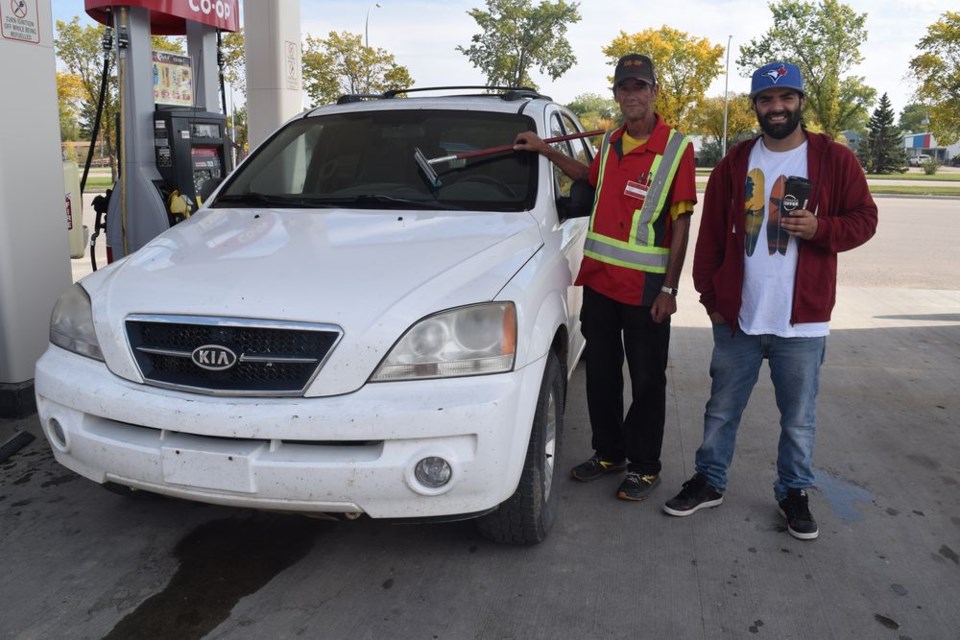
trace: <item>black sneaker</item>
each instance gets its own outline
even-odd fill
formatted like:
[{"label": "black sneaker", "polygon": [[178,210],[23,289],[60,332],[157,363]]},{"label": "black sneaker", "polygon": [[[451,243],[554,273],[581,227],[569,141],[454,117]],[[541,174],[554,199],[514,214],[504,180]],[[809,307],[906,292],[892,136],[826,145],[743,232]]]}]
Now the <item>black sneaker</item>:
[{"label": "black sneaker", "polygon": [[632,472],[628,471],[625,478],[619,487],[617,493],[619,499],[634,501],[641,501],[647,498],[652,491],[660,482],[659,475],[647,475],[636,472]]},{"label": "black sneaker", "polygon": [[788,532],[794,537],[803,540],[817,539],[819,533],[818,526],[809,509],[807,492],[803,489],[789,489],[786,498],[778,503],[780,512],[786,520]]},{"label": "black sneaker", "polygon": [[723,496],[720,492],[707,482],[706,478],[697,472],[691,479],[682,485],[682,490],[673,498],[664,504],[663,508],[664,512],[670,515],[679,517],[688,516],[703,508],[719,506],[723,501]]},{"label": "black sneaker", "polygon": [[571,470],[571,474],[574,479],[584,482],[595,480],[607,474],[621,471],[627,468],[627,463],[625,459],[618,462],[614,462],[603,460],[598,453],[588,460],[576,466]]}]

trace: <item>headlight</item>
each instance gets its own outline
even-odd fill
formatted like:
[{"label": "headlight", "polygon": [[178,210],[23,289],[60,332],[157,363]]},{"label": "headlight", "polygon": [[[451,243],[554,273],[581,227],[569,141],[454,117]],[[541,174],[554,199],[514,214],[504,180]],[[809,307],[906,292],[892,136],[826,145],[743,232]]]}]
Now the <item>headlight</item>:
[{"label": "headlight", "polygon": [[505,302],[474,305],[443,312],[423,319],[410,328],[393,348],[372,376],[371,382],[468,376],[512,371],[516,350],[517,323],[514,303]]},{"label": "headlight", "polygon": [[98,360],[103,361],[103,356],[95,334],[92,316],[91,302],[85,290],[79,284],[75,284],[59,297],[55,305],[51,316],[50,333],[50,342],[58,346],[78,354]]}]

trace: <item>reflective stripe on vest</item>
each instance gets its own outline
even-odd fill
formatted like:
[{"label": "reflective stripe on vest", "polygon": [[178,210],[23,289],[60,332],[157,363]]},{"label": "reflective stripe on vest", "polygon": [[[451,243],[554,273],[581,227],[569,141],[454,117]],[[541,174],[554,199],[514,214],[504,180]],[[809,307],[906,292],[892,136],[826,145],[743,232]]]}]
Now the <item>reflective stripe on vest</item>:
[{"label": "reflective stripe on vest", "polygon": [[629,238],[625,241],[609,237],[593,231],[610,147],[611,131],[604,137],[601,146],[601,167],[588,232],[584,247],[584,255],[604,263],[631,269],[659,273],[665,273],[669,257],[669,247],[656,247],[653,226],[657,213],[663,209],[668,195],[670,186],[677,172],[683,153],[690,141],[681,133],[671,130],[664,153],[656,155],[649,172],[652,176],[642,208],[634,211]]}]

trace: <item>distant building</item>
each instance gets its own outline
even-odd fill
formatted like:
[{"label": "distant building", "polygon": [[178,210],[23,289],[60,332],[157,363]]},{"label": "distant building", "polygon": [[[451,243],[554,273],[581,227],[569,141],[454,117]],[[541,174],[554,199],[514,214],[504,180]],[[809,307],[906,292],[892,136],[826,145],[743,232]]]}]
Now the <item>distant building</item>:
[{"label": "distant building", "polygon": [[908,158],[915,157],[922,153],[927,155],[941,163],[947,163],[960,154],[960,143],[947,146],[939,146],[932,133],[916,133],[914,134],[908,134],[903,136],[905,150]]},{"label": "distant building", "polygon": [[[845,139],[848,147],[856,152],[859,148],[862,137],[859,133],[854,130],[848,130],[841,132],[841,137]],[[841,138],[838,142],[844,142]]]}]

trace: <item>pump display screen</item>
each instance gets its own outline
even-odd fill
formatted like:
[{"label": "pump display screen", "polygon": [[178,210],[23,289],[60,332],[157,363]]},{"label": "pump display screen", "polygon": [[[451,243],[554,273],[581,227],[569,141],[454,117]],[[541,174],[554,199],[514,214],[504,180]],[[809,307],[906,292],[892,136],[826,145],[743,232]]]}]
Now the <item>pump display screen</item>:
[{"label": "pump display screen", "polygon": [[221,158],[216,147],[193,147],[191,151],[191,159],[194,189],[195,195],[201,200],[205,199],[220,182],[223,177]]},{"label": "pump display screen", "polygon": [[221,137],[219,125],[211,123],[191,123],[191,131],[193,138],[219,138]]}]

